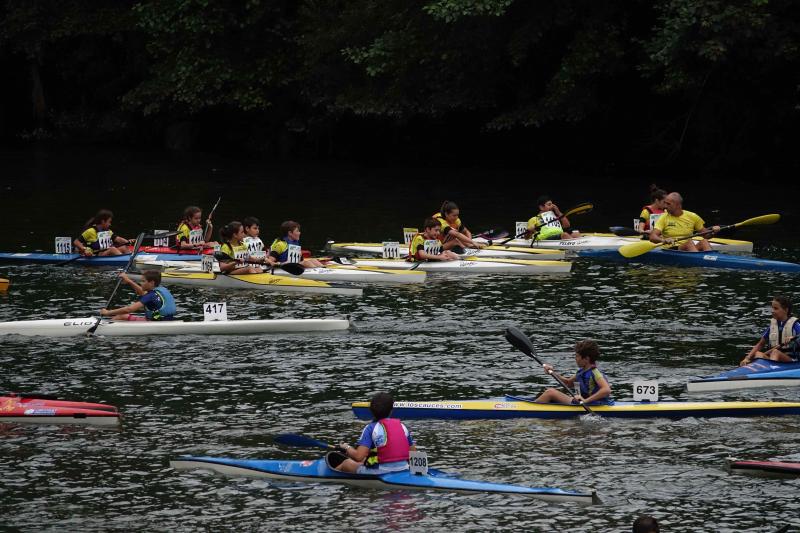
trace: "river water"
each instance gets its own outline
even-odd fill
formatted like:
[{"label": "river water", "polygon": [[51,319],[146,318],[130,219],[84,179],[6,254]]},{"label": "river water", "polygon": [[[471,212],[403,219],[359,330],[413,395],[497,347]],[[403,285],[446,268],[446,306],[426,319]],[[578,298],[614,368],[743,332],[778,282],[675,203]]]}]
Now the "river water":
[{"label": "river water", "polygon": [[[800,461],[798,418],[609,420],[409,421],[409,428],[434,465],[472,479],[577,489],[594,488],[604,503],[598,506],[553,505],[514,496],[372,491],[338,485],[290,484],[171,470],[167,461],[182,454],[261,458],[315,458],[318,452],[275,445],[270,437],[279,433],[300,433],[331,442],[354,441],[364,424],[353,417],[348,404],[387,389],[403,400],[461,399],[537,393],[554,383],[533,362],[504,341],[503,329],[514,324],[530,334],[541,356],[566,373],[574,366],[571,345],[586,337],[597,338],[616,399],[630,398],[634,379],[658,379],[662,398],[687,399],[685,380],[733,367],[767,324],[769,297],[780,292],[799,298],[797,276],[594,263],[578,259],[570,275],[530,277],[430,275],[423,287],[367,287],[362,298],[293,296],[174,288],[185,317],[200,319],[201,302],[226,300],[230,318],[351,317],[349,332],[241,337],[0,339],[0,390],[41,392],[118,405],[125,416],[120,430],[47,426],[0,426],[0,527],[25,531],[194,530],[426,530],[629,531],[632,520],[642,512],[658,517],[664,531],[774,531],[786,524],[798,526],[796,482],[732,476],[723,469],[726,457]],[[266,238],[287,217],[302,221],[306,246],[318,250],[328,237],[340,240],[399,238],[400,227],[419,224],[446,197],[461,203],[464,220],[476,230],[500,225],[513,230],[513,220],[526,218],[543,182],[564,207],[587,199],[596,202],[595,211],[574,223],[589,230],[627,223],[639,210],[647,183],[518,170],[385,168],[332,165],[270,165],[195,155],[176,158],[132,152],[2,153],[0,204],[5,230],[0,236],[0,250],[51,250],[54,235],[72,235],[99,206],[114,209],[116,230],[127,237],[143,229],[171,228],[185,204],[211,205],[222,194],[217,222],[254,214],[264,221]],[[0,298],[0,321],[89,315],[104,304],[114,285],[114,270],[0,265],[0,277],[11,278],[11,290]],[[772,211],[787,214],[782,225],[738,234],[756,241],[758,255],[800,261],[800,247],[788,228],[797,227],[797,212],[778,186],[762,185],[758,196],[773,199],[765,206],[752,204],[745,180],[723,183],[695,182],[686,207],[724,224]],[[799,399],[795,389],[691,396],[704,399]],[[133,298],[126,292],[115,301],[120,305]]]}]

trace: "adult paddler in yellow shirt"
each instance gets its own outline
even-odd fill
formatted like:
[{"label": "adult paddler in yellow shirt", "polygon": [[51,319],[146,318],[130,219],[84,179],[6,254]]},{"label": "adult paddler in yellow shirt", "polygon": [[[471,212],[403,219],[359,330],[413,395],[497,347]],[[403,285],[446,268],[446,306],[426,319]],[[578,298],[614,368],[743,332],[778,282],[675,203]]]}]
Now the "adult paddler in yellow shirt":
[{"label": "adult paddler in yellow shirt", "polygon": [[696,213],[683,209],[683,198],[678,192],[671,192],[664,198],[665,211],[656,222],[650,233],[650,242],[671,244],[683,237],[687,237],[693,233],[704,232],[703,236],[699,237],[697,244],[691,239],[682,242],[679,246],[679,250],[694,252],[711,250],[711,244],[705,236],[719,232],[720,226],[714,226],[706,229],[704,220]]}]

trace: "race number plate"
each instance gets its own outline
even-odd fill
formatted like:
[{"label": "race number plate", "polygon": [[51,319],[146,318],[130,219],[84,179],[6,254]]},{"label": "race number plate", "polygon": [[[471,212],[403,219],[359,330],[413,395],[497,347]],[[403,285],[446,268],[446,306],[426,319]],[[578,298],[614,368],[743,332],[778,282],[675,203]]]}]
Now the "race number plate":
[{"label": "race number plate", "polygon": [[203,306],[204,321],[227,321],[227,307],[225,302],[205,302]]},{"label": "race number plate", "polygon": [[290,244],[288,246],[287,261],[285,262],[292,263],[302,263],[302,254],[301,247],[297,245]]},{"label": "race number plate", "polygon": [[427,453],[418,451],[409,451],[409,469],[412,474],[423,475],[428,475],[428,460]]},{"label": "race number plate", "polygon": [[418,228],[403,228],[404,242],[407,246],[411,241],[418,232]]},{"label": "race number plate", "polygon": [[394,259],[399,258],[399,243],[395,241],[386,241],[382,243],[383,248],[382,253],[382,257],[385,259]]},{"label": "race number plate", "polygon": [[214,271],[213,270],[214,259],[212,255],[204,255],[201,259],[201,268],[202,272],[210,273]]},{"label": "race number plate", "polygon": [[634,381],[633,386],[633,397],[634,401],[647,401],[656,402],[659,400],[658,381],[654,380],[650,380],[646,381]]},{"label": "race number plate", "polygon": [[97,233],[97,241],[101,250],[104,250],[112,247],[113,244],[112,241],[111,231],[102,231]]},{"label": "race number plate", "polygon": [[72,241],[70,237],[55,237],[55,254],[68,254],[72,252]]},{"label": "race number plate", "polygon": [[203,229],[196,229],[194,230],[190,230],[189,235],[189,243],[192,245],[196,245],[203,241]]},{"label": "race number plate", "polygon": [[[169,237],[153,239],[153,246],[158,247],[169,247]],[[154,235],[168,233],[168,230],[154,230]]]},{"label": "race number plate", "polygon": [[435,239],[430,240],[425,240],[424,243],[423,248],[425,252],[432,255],[436,255],[440,254],[442,249],[441,246],[441,242]]},{"label": "race number plate", "polygon": [[527,232],[528,228],[528,223],[524,221],[516,221],[515,224],[515,235],[518,236],[523,235]]}]

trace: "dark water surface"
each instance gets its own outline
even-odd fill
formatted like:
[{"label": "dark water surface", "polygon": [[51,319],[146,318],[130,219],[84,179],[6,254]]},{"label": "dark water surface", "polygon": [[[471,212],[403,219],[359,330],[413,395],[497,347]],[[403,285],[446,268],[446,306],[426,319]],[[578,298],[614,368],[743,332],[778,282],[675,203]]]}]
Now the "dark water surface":
[{"label": "dark water surface", "polygon": [[[774,531],[784,524],[800,525],[797,510],[798,482],[731,476],[722,469],[726,456],[800,461],[800,429],[797,417],[740,419],[512,421],[412,421],[408,425],[437,468],[456,471],[468,478],[542,486],[596,489],[605,504],[589,508],[549,504],[512,496],[368,491],[339,485],[281,484],[170,470],[168,460],[184,453],[257,458],[310,458],[317,452],[273,445],[271,435],[293,431],[329,441],[354,440],[364,424],[353,417],[348,404],[387,388],[403,399],[430,400],[536,393],[553,383],[533,363],[503,340],[502,329],[515,324],[530,333],[542,357],[566,372],[575,365],[571,345],[588,336],[599,340],[616,398],[629,398],[634,379],[659,379],[664,398],[687,399],[683,386],[689,377],[717,372],[735,365],[768,321],[768,300],[775,292],[800,297],[796,275],[614,265],[577,261],[570,276],[542,277],[431,275],[422,287],[369,287],[362,298],[311,297],[174,288],[186,316],[199,319],[201,302],[225,299],[231,318],[352,317],[350,332],[244,337],[118,338],[0,338],[0,390],[37,391],[118,405],[124,414],[122,429],[0,426],[0,526],[28,531],[183,530],[461,530],[626,531],[640,512],[658,516],[664,531]],[[465,221],[477,230],[500,225],[512,230],[514,220],[528,218],[533,199],[544,188],[564,198],[561,207],[587,199],[596,202],[596,211],[575,223],[590,230],[629,222],[639,210],[647,183],[560,176],[546,172],[463,169],[385,169],[316,165],[272,166],[200,156],[173,159],[145,154],[111,152],[99,154],[0,153],[0,211],[5,231],[0,236],[0,251],[51,249],[54,235],[72,235],[99,206],[114,209],[116,231],[130,236],[142,229],[171,228],[186,203],[209,206],[223,193],[217,222],[256,214],[269,230],[288,217],[303,222],[305,244],[318,249],[328,236],[340,240],[398,238],[402,226],[419,224],[446,197],[461,203]],[[0,321],[88,315],[104,303],[114,285],[114,270],[0,265],[0,276],[13,280],[10,292],[0,296]],[[708,221],[728,223],[771,211],[788,214],[781,226],[738,234],[758,242],[757,253],[773,258],[800,261],[792,199],[761,183],[758,196],[772,199],[764,206],[754,204],[745,181],[724,183],[703,183],[684,194]],[[797,390],[782,390],[698,396],[707,399],[799,399]],[[119,305],[133,297],[124,290]]]}]

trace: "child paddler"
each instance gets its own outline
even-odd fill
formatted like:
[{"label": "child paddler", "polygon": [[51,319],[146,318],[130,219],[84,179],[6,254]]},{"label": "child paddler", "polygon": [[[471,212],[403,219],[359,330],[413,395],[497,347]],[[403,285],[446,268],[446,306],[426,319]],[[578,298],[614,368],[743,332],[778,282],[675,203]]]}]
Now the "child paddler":
[{"label": "child paddler", "polygon": [[249,274],[264,273],[262,266],[252,265],[248,263],[266,264],[266,257],[251,257],[250,251],[244,242],[245,234],[244,228],[241,222],[233,221],[224,226],[220,231],[220,237],[223,242],[219,251],[215,253],[215,258],[219,261],[220,271],[224,274]]},{"label": "child paddler", "polygon": [[93,255],[104,256],[113,256],[126,254],[130,253],[129,246],[133,241],[117,235],[115,235],[111,229],[113,214],[110,210],[102,209],[97,212],[95,216],[87,221],[81,234],[73,243],[78,250],[80,254],[88,257]]},{"label": "child paddler", "polygon": [[242,242],[247,246],[251,257],[264,257],[266,261],[264,264],[273,265],[277,264],[277,260],[271,255],[266,253],[263,242],[260,238],[260,220],[255,217],[249,216],[244,218],[242,222],[245,232],[245,236]]},{"label": "child paddler", "polygon": [[[110,317],[114,320],[123,321],[158,321],[173,320],[176,313],[176,303],[168,289],[160,286],[161,280],[160,272],[152,270],[143,271],[141,285],[129,278],[126,273],[120,273],[119,277],[140,296],[139,300],[127,306],[111,310],[103,308],[100,312],[101,316]],[[144,316],[133,314],[144,311]]]},{"label": "child paddler", "polygon": [[560,209],[552,200],[549,196],[543,195],[537,199],[538,214],[528,220],[528,232],[533,240],[560,240],[576,238],[580,238],[580,233],[576,230],[572,232],[568,231],[571,226],[571,224],[567,217],[564,217]]},{"label": "child paddler", "polygon": [[390,393],[383,392],[375,394],[371,399],[369,408],[374,419],[363,429],[355,447],[345,443],[338,445],[342,452],[329,452],[329,462],[337,471],[362,474],[380,474],[408,470],[409,452],[416,450],[414,441],[405,425],[399,419],[389,418],[393,407],[393,397]]},{"label": "child paddler", "polygon": [[639,217],[638,232],[649,234],[657,221],[665,211],[665,199],[667,192],[654,184],[650,184],[650,193],[651,203],[643,207]]},{"label": "child paddler", "polygon": [[214,246],[218,243],[209,240],[213,232],[213,225],[210,218],[206,219],[206,227],[205,232],[201,226],[202,214],[202,210],[196,206],[188,206],[185,209],[181,220],[177,228],[178,233],[177,237],[177,246],[179,250],[201,250],[207,247]]},{"label": "child paddler", "polygon": [[573,376],[567,377],[556,373],[551,365],[547,364],[542,365],[546,372],[556,375],[569,386],[578,385],[578,400],[569,395],[554,388],[549,388],[537,398],[535,402],[546,403],[577,404],[581,403],[590,404],[612,404],[611,389],[604,373],[597,368],[596,363],[600,355],[599,348],[596,342],[591,340],[584,340],[577,343],[575,347],[575,361],[580,370]]},{"label": "child paddler", "polygon": [[458,260],[459,256],[451,250],[441,250],[441,246],[438,245],[439,251],[431,250],[425,251],[425,241],[435,241],[440,244],[441,242],[440,236],[441,224],[435,218],[427,218],[423,224],[423,232],[415,235],[409,243],[408,261],[443,261]]},{"label": "child paddler", "polygon": [[800,321],[791,316],[792,308],[792,302],[788,297],[779,295],[774,297],[771,303],[772,311],[772,316],[769,327],[765,329],[760,339],[741,362],[740,366],[747,365],[755,359],[759,358],[782,362],[797,362],[800,358]]},{"label": "child paddler", "polygon": [[484,248],[485,244],[473,242],[470,230],[462,223],[460,217],[460,209],[454,202],[447,200],[443,202],[439,212],[433,214],[432,217],[440,223],[442,237],[443,249],[448,250],[456,248],[457,253],[463,252],[463,248]]},{"label": "child paddler", "polygon": [[289,220],[282,223],[279,229],[281,237],[275,239],[271,245],[270,250],[270,254],[278,263],[298,263],[306,268],[316,268],[324,266],[319,260],[312,258],[303,259],[300,243],[300,237],[301,233],[300,224],[294,221]]}]

